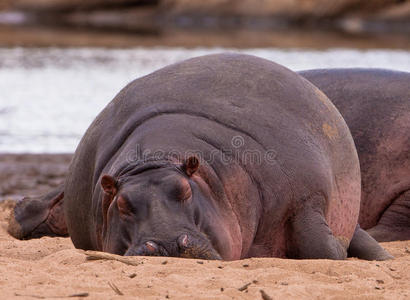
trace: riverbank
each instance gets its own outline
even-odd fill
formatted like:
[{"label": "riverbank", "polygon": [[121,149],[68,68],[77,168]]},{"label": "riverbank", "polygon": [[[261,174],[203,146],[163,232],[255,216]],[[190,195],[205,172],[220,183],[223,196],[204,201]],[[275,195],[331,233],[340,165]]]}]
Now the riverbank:
[{"label": "riverbank", "polygon": [[149,47],[182,47],[186,48],[207,47],[219,47],[243,49],[248,48],[288,48],[311,49],[345,48],[366,49],[393,49],[410,50],[410,40],[407,35],[399,33],[350,33],[333,30],[322,30],[311,28],[285,28],[273,30],[260,30],[245,28],[237,28],[223,30],[211,29],[198,29],[162,28],[147,34],[117,29],[86,28],[32,25],[28,26],[15,26],[0,24],[0,47],[93,47],[116,48]]},{"label": "riverbank", "polygon": [[381,1],[347,0],[334,1],[320,0],[306,0],[290,1],[286,0],[244,1],[216,0],[209,1],[163,0],[122,0],[118,1],[108,0],[76,1],[62,0],[21,0],[17,1],[0,0],[0,46],[81,46],[114,47],[151,46],[211,47],[215,46],[240,48],[259,47],[330,47],[410,49],[408,36],[410,32],[410,0],[398,1]]},{"label": "riverbank", "polygon": [[72,155],[70,154],[0,154],[0,202],[3,200],[9,200],[16,201],[25,196],[32,196],[41,195],[46,193],[57,186],[64,181]]},{"label": "riverbank", "polygon": [[330,27],[342,30],[379,31],[407,31],[410,23],[410,1],[404,0],[399,1],[393,0],[376,1],[356,0],[340,0],[336,1],[318,0],[299,0],[295,1],[281,0],[245,0],[241,1],[229,0],[213,0],[209,1],[191,0],[96,0],[89,1],[73,0],[0,0],[0,6],[6,11],[19,11],[27,13],[27,21],[35,23],[52,24],[61,24],[92,27],[131,28],[149,31],[156,27],[235,28],[239,27],[248,28],[279,28],[285,26],[300,25],[316,27]]}]

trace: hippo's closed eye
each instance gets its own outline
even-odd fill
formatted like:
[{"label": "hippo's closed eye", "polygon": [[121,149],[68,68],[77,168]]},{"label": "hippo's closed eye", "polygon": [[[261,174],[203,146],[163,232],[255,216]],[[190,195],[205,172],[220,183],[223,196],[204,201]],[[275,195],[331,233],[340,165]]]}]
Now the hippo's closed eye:
[{"label": "hippo's closed eye", "polygon": [[188,201],[192,196],[192,190],[190,185],[187,179],[179,176],[175,177],[167,178],[167,186],[168,186],[167,190],[168,190],[167,194],[173,199],[180,201]]}]

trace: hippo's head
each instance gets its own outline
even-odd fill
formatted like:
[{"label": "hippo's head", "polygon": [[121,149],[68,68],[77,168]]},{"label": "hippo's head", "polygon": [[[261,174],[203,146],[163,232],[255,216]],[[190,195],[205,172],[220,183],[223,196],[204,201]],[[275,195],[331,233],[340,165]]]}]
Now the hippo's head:
[{"label": "hippo's head", "polygon": [[162,166],[149,167],[118,181],[109,175],[102,176],[101,181],[103,192],[102,210],[103,214],[102,241],[102,251],[124,255],[165,256],[210,259],[221,259],[221,254],[224,250],[219,237],[222,233],[214,229],[218,222],[212,218],[213,207],[210,194],[205,183],[195,173],[199,167],[199,160],[195,157],[190,157],[181,164],[170,164]]}]

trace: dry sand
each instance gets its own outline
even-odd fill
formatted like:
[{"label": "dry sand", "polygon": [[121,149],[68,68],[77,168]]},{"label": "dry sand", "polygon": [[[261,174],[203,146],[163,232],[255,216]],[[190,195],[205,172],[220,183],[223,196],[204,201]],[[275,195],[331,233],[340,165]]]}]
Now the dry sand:
[{"label": "dry sand", "polygon": [[[13,201],[5,201],[0,204],[0,299],[52,299],[75,298],[96,299],[266,299],[410,299],[410,241],[385,243],[382,245],[395,256],[395,260],[383,262],[371,262],[354,259],[343,261],[315,260],[290,260],[270,258],[256,258],[239,261],[227,262],[159,257],[137,257],[131,258],[135,266],[112,260],[88,260],[84,252],[74,248],[69,238],[44,238],[26,241],[16,240],[7,234],[6,229],[7,220]],[[30,182],[27,170],[42,178],[51,173],[50,186],[56,185],[56,178],[63,175],[69,156],[0,156],[1,171],[17,168],[21,171],[19,175],[3,177],[3,186],[7,186],[10,195],[19,194],[18,188],[27,190]],[[16,184],[22,177],[26,180],[24,184]],[[3,197],[16,199],[11,196],[4,192]],[[10,178],[16,185],[6,183]],[[47,181],[42,184],[41,191],[46,187]],[[43,176],[38,170],[42,164]],[[43,167],[47,164],[51,169]]]}]

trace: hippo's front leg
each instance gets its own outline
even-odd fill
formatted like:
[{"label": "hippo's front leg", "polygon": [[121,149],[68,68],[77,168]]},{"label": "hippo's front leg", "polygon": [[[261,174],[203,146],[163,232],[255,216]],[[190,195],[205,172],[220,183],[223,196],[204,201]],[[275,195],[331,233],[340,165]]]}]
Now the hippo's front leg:
[{"label": "hippo's front leg", "polygon": [[325,200],[323,196],[315,195],[311,199],[307,199],[302,207],[301,206],[291,218],[288,227],[290,238],[287,245],[287,257],[291,258],[308,259],[332,259],[339,260],[346,259],[348,243],[344,243],[333,235],[324,216],[324,210]]}]

